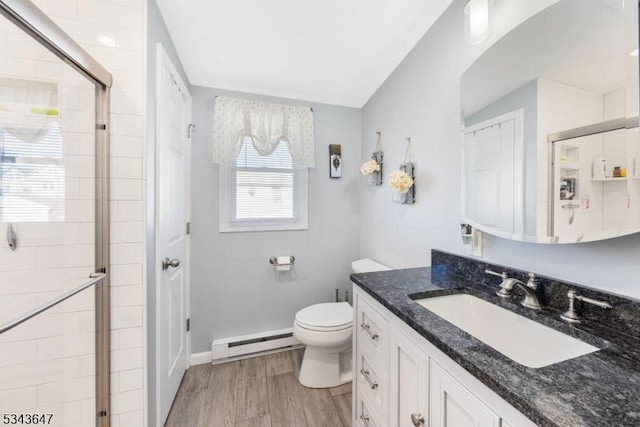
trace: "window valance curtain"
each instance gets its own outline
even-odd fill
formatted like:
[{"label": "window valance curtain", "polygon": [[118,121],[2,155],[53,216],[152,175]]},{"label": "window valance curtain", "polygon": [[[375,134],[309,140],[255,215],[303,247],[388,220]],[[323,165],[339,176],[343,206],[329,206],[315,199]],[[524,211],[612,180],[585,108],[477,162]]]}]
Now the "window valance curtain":
[{"label": "window valance curtain", "polygon": [[254,100],[241,99],[218,96],[214,102],[213,163],[231,164],[235,162],[242,145],[243,138],[250,138],[257,151],[262,155],[270,155],[276,148],[281,140],[287,142],[289,150],[296,164],[303,167],[315,167],[313,111],[308,107],[293,106]]}]

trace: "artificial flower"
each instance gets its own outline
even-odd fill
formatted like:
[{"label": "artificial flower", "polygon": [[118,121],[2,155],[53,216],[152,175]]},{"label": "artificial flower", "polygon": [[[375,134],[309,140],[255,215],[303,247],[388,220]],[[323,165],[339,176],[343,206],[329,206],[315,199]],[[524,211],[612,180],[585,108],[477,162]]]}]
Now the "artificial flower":
[{"label": "artificial flower", "polygon": [[380,171],[380,164],[377,163],[375,159],[372,159],[368,161],[364,163],[363,163],[360,169],[362,175],[367,175]]},{"label": "artificial flower", "polygon": [[389,186],[394,190],[400,193],[407,193],[413,184],[413,179],[405,171],[399,170],[395,170],[389,174]]}]

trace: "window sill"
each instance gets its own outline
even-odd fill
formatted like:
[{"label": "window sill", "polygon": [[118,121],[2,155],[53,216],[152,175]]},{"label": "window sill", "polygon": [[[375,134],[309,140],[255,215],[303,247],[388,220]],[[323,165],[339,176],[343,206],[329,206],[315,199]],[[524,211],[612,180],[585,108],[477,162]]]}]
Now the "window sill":
[{"label": "window sill", "polygon": [[221,233],[244,232],[255,232],[278,231],[309,230],[307,221],[299,220],[299,221],[272,223],[260,223],[256,222],[252,223],[247,223],[241,222],[225,224],[220,224],[219,230]]}]

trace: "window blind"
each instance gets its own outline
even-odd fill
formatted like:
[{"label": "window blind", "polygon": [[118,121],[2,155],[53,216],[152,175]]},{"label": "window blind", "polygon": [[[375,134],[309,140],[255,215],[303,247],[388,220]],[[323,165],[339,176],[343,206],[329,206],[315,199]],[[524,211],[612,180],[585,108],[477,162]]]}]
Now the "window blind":
[{"label": "window blind", "polygon": [[[19,137],[21,129],[13,129],[13,133],[6,128],[0,125],[0,222],[49,222],[64,221],[65,177],[63,154],[63,142],[59,123],[53,122],[40,132],[34,139],[26,138],[27,142]],[[32,137],[34,132],[28,132]]]},{"label": "window blind", "polygon": [[296,169],[286,142],[280,142],[276,149],[268,156],[259,155],[250,138],[244,138],[241,149],[234,165],[231,169],[230,192],[232,196],[232,204],[231,220],[237,222],[280,220],[293,220],[297,218],[296,205],[296,194],[298,190]]}]

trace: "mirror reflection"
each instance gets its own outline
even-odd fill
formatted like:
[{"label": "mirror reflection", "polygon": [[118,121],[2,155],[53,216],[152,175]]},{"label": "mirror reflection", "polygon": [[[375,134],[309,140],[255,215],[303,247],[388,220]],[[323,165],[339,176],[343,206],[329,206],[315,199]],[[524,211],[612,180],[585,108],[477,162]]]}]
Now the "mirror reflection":
[{"label": "mirror reflection", "polygon": [[464,74],[461,81],[461,106],[465,140],[463,154],[463,221],[485,232],[510,239],[546,243],[574,243],[610,238],[640,231],[640,183],[638,167],[640,140],[637,128],[638,102],[638,43],[637,4],[620,0],[560,0],[521,24],[491,46]]}]

